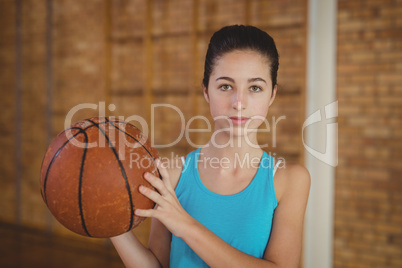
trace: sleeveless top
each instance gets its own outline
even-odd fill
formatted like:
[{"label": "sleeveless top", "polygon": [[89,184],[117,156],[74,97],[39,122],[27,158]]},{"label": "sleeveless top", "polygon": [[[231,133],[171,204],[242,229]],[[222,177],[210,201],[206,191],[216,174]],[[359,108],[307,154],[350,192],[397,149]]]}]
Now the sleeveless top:
[{"label": "sleeveless top", "polygon": [[[270,235],[274,211],[277,206],[277,201],[274,188],[273,177],[274,171],[279,163],[274,167],[274,158],[269,155],[265,152],[260,160],[259,167],[253,179],[247,187],[240,192],[232,195],[221,195],[213,192],[206,188],[202,182],[199,175],[198,168],[200,148],[187,155],[179,181],[175,191],[180,203],[188,213],[207,228],[232,246],[239,250],[255,257],[262,258],[264,254]],[[172,235],[170,258],[170,267],[209,267],[181,238]],[[239,165],[243,164],[246,165],[248,161],[242,162],[240,158]]]}]

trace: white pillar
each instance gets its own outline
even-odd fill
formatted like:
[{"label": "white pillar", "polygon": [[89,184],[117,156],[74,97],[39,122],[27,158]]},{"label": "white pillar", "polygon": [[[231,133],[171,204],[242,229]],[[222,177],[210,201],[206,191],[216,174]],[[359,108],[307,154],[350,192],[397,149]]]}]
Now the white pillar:
[{"label": "white pillar", "polygon": [[306,119],[304,126],[304,139],[306,151],[306,165],[311,175],[311,187],[305,220],[305,229],[303,259],[303,268],[331,268],[333,263],[333,229],[334,207],[334,183],[335,167],[337,163],[337,125],[336,121],[337,113],[336,90],[336,46],[337,0],[308,0],[308,33],[307,56],[307,70]]}]

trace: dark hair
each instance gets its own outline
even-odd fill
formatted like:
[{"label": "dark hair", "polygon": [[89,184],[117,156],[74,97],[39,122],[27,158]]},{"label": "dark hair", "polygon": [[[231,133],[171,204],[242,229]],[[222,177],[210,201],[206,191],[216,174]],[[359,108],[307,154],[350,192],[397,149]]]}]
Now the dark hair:
[{"label": "dark hair", "polygon": [[273,38],[265,32],[253,26],[235,25],[230,26],[226,26],[214,33],[210,40],[206,56],[204,68],[204,73],[203,84],[208,90],[209,79],[215,64],[218,59],[226,53],[236,50],[252,50],[258,52],[267,57],[270,67],[272,85],[272,89],[277,83],[277,73],[279,65],[279,56]]}]

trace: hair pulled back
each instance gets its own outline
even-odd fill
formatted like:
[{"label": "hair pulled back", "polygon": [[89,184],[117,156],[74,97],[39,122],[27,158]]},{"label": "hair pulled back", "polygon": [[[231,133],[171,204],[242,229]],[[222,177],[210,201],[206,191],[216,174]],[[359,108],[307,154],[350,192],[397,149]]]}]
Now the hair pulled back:
[{"label": "hair pulled back", "polygon": [[214,67],[216,61],[226,53],[236,50],[250,50],[258,52],[267,58],[269,64],[272,83],[272,89],[277,83],[277,73],[279,65],[279,56],[273,38],[265,32],[253,26],[237,25],[233,25],[224,27],[214,33],[210,40],[205,60],[203,84],[207,90],[208,89],[209,79]]}]

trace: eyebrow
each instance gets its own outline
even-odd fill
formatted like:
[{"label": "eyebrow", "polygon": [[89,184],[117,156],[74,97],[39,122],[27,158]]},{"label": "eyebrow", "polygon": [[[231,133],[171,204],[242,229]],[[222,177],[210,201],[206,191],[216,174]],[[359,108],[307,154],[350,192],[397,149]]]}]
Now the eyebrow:
[{"label": "eyebrow", "polygon": [[[248,81],[249,83],[259,81],[266,83],[268,83],[265,80],[259,77],[255,78],[252,78],[248,79]],[[233,78],[222,76],[224,77],[218,77],[216,80],[216,81],[221,80],[225,80],[229,81],[233,83],[235,83],[235,80]]]},{"label": "eyebrow", "polygon": [[221,80],[227,80],[233,83],[236,81],[232,78],[228,77],[218,77],[216,80],[216,81]]},{"label": "eyebrow", "polygon": [[255,78],[252,78],[248,79],[249,84],[251,82],[255,82],[259,81],[263,82],[267,84],[267,82],[263,79],[259,77]]}]

